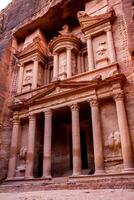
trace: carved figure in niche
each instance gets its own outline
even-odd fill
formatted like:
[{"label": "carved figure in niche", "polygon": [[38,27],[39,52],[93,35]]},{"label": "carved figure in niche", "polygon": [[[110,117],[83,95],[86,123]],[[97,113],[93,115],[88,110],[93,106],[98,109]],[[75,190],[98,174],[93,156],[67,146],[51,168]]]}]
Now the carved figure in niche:
[{"label": "carved figure in niche", "polygon": [[24,84],[28,84],[32,83],[32,70],[29,70],[25,72],[24,83]]},{"label": "carved figure in niche", "polygon": [[104,41],[105,42],[101,42],[100,41],[99,46],[96,52],[98,56],[101,56],[105,54],[107,50],[106,46],[106,42]]},{"label": "carved figure in niche", "polygon": [[121,141],[120,136],[120,132],[116,131],[114,132],[113,132],[109,135],[108,140],[108,145],[111,150],[116,151],[120,149],[121,147]]},{"label": "carved figure in niche", "polygon": [[62,35],[68,35],[70,33],[69,28],[69,27],[66,23],[62,28],[62,30],[58,32]]},{"label": "carved figure in niche", "polygon": [[26,168],[26,161],[27,151],[27,147],[25,146],[23,146],[20,150],[18,157],[19,155],[19,166],[17,166],[16,172],[18,176],[23,176]]}]

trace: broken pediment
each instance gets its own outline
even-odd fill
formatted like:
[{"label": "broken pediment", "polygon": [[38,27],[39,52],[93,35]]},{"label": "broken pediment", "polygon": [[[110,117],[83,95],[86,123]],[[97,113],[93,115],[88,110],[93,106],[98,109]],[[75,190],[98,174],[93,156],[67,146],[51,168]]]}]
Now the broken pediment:
[{"label": "broken pediment", "polygon": [[88,14],[84,11],[79,11],[77,15],[79,21],[81,26],[82,30],[85,31],[94,27],[102,24],[107,22],[111,22],[112,23],[115,18],[116,17],[115,12],[113,8],[109,8],[106,12],[106,13],[98,15],[92,16]]},{"label": "broken pediment", "polygon": [[18,57],[21,58],[25,57],[25,56],[33,54],[32,55],[35,53],[37,53],[47,56],[48,54],[47,50],[42,44],[42,43],[41,39],[37,37],[38,38],[36,38],[32,41],[34,42],[28,45],[28,46],[24,48],[24,50],[18,53]]}]

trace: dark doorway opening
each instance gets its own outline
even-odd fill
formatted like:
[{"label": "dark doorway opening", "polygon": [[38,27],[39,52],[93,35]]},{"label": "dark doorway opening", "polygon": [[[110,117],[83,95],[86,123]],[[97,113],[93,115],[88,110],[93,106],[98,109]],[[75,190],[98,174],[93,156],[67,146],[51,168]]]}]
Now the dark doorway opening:
[{"label": "dark doorway opening", "polygon": [[43,173],[43,153],[44,137],[44,113],[41,113],[37,115],[36,126],[37,127],[36,130],[35,145],[35,151],[34,166],[34,177],[42,177]]},{"label": "dark doorway opening", "polygon": [[86,138],[86,134],[83,130],[80,135],[81,143],[81,157],[82,169],[88,169],[88,165],[87,150]]},{"label": "dark doorway opening", "polygon": [[80,107],[80,127],[81,133],[80,131],[81,147],[81,155],[82,173],[85,174],[93,174],[94,172],[94,155],[93,138],[92,127],[91,110],[89,104],[90,103],[84,102],[79,105]]}]

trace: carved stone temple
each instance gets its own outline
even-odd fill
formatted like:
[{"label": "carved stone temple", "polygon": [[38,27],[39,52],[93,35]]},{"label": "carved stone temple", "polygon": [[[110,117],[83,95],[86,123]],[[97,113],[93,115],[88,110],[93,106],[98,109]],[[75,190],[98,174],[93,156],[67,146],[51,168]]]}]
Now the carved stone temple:
[{"label": "carved stone temple", "polygon": [[5,9],[0,12],[0,129],[0,179],[11,184],[15,181],[34,181],[45,180],[49,182],[57,178],[66,177],[69,182],[83,182],[85,181],[90,183],[94,180],[99,181],[106,186],[108,180],[113,178],[118,183],[121,179],[123,184],[129,184],[126,179],[130,179],[134,184],[134,43],[134,30],[133,5],[132,1],[117,0],[39,0],[14,0]]}]

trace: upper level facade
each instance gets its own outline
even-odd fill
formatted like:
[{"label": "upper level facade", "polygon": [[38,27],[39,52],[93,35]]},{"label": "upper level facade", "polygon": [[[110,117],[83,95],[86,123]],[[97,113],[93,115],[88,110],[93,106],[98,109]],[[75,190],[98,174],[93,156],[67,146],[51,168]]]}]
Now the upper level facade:
[{"label": "upper level facade", "polygon": [[[93,4],[93,1],[85,3],[85,11],[77,10],[77,21],[74,23],[72,20],[73,26],[64,22],[63,21],[62,27],[58,28],[56,32],[48,39],[49,34],[42,31],[40,26],[29,34],[24,37],[23,40],[18,40],[14,36],[13,40],[12,45],[15,50],[15,55],[17,58],[17,76],[15,76],[16,80],[16,95],[15,99],[26,99],[36,94],[45,87],[58,81],[70,81],[68,80],[77,81],[81,81],[92,80],[97,77],[102,77],[102,79],[109,77],[114,74],[118,74],[118,61],[116,53],[117,49],[115,47],[115,37],[113,29],[117,17],[114,9],[108,5],[107,1],[103,1],[103,7],[100,3],[97,7]],[[100,9],[97,8],[100,6]]]}]

